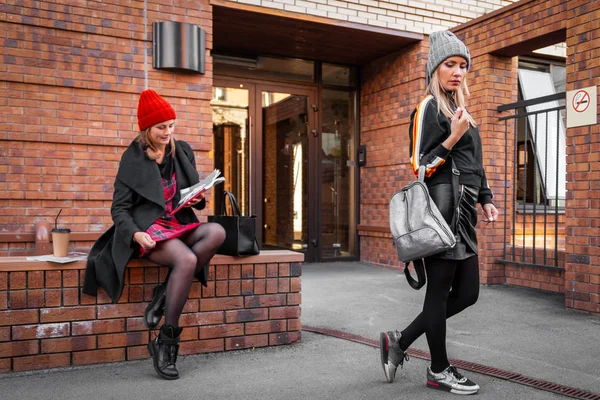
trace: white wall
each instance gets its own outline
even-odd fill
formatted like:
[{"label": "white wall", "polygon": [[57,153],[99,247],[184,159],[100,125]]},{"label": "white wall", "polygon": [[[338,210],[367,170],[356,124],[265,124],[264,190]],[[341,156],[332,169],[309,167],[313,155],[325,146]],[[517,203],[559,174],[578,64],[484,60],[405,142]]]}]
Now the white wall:
[{"label": "white wall", "polygon": [[233,0],[237,2],[293,12],[312,15],[398,30],[428,34],[433,31],[447,29],[463,23],[482,15],[511,4],[518,0],[422,0],[418,1],[408,0],[388,0],[384,1],[366,0],[348,0],[344,1],[334,0]]}]

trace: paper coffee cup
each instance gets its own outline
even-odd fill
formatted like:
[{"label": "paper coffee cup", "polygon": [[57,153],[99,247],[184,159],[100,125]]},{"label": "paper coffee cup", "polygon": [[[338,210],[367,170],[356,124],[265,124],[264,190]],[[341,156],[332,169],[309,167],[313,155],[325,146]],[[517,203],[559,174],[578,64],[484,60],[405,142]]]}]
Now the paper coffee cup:
[{"label": "paper coffee cup", "polygon": [[70,240],[70,229],[66,228],[56,228],[51,231],[52,235],[53,253],[55,257],[67,257]]}]

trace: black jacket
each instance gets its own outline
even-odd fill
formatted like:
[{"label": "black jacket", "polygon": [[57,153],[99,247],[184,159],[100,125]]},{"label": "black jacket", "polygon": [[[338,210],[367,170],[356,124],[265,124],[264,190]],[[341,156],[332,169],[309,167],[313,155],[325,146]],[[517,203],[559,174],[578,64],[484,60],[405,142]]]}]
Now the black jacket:
[{"label": "black jacket", "polygon": [[[84,281],[83,292],[95,296],[99,287],[105,289],[113,302],[118,302],[124,286],[124,275],[126,266],[139,250],[139,245],[132,239],[135,232],[144,231],[166,212],[163,188],[158,164],[148,158],[139,144],[134,140],[122,155],[115,181],[111,214],[114,225],[105,232],[93,246],[88,257]],[[199,182],[193,151],[187,142],[176,140],[175,151],[175,166],[177,189],[174,204],[179,201],[179,190]],[[191,208],[183,208],[174,215],[183,225],[199,221]],[[206,286],[208,271],[206,266],[196,278]],[[204,199],[194,207],[202,210],[205,205]]]},{"label": "black jacket", "polygon": [[482,161],[482,146],[478,127],[470,127],[451,150],[447,150],[441,143],[451,135],[451,121],[442,112],[438,112],[436,99],[428,94],[411,114],[410,131],[410,154],[413,170],[417,175],[420,164],[426,166],[426,182],[429,187],[441,183],[452,183],[451,162],[446,162],[450,157],[454,160],[456,167],[460,172],[460,183],[479,188],[478,202],[483,205],[492,202],[493,195],[488,184]]}]

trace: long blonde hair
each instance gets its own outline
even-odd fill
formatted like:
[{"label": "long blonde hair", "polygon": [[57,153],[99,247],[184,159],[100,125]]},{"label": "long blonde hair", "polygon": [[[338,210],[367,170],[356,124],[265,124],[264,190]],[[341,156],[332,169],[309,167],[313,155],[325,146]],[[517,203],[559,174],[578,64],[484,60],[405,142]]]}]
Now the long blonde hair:
[{"label": "long blonde hair", "polygon": [[[146,154],[151,160],[155,160],[159,158],[163,155],[156,147],[150,138],[149,134],[151,127],[139,133],[135,140],[142,145],[145,149]],[[170,153],[172,156],[175,152],[175,142],[172,134],[170,140]]]},{"label": "long blonde hair", "polygon": [[[450,119],[454,115],[452,102],[456,106],[466,110],[466,99],[470,94],[468,88],[466,76],[462,80],[459,89],[453,92],[449,92],[444,89],[439,79],[437,69],[433,73],[428,87],[427,88],[427,93],[433,95],[437,102],[438,112],[441,112]],[[471,126],[476,127],[477,125],[471,115],[469,113],[467,117]]]}]

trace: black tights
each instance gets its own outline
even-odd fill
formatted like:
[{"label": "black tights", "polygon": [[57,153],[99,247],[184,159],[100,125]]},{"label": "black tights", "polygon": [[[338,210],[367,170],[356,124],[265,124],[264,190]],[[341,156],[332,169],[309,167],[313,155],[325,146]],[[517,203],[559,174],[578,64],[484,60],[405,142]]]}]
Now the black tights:
[{"label": "black tights", "polygon": [[214,255],[225,238],[225,232],[221,225],[214,223],[203,223],[194,230],[187,233],[178,238],[171,239],[157,243],[155,248],[145,257],[151,261],[170,268],[167,287],[165,310],[165,325],[172,325],[178,328],[178,321],[188,297],[194,275],[202,270]]},{"label": "black tights", "polygon": [[405,350],[420,336],[425,332],[431,355],[431,370],[437,373],[442,371],[450,365],[446,350],[446,319],[457,314],[477,301],[479,293],[479,282],[478,257],[474,256],[464,260],[459,261],[428,258],[425,261],[427,276],[427,286],[423,310],[405,330],[401,332],[400,348]]}]

